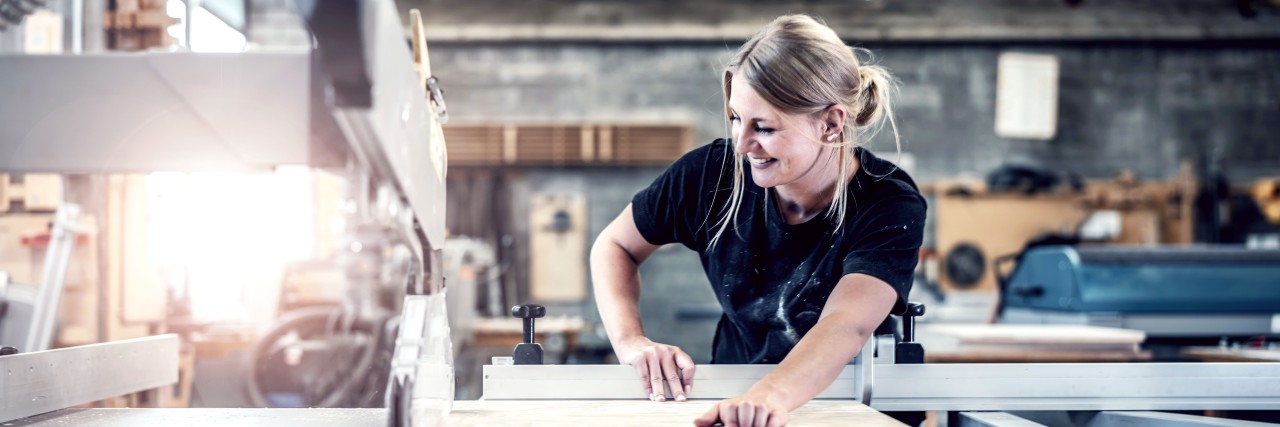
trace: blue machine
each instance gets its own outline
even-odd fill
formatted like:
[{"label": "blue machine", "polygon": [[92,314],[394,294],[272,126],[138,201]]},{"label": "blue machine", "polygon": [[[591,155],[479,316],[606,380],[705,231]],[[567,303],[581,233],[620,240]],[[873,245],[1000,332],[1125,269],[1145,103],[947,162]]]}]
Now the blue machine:
[{"label": "blue machine", "polygon": [[1002,292],[1005,309],[1002,321],[1009,323],[1060,323],[1116,327],[1143,330],[1153,337],[1200,337],[1280,335],[1280,250],[1256,250],[1233,246],[1125,247],[1108,246],[1042,246],[1024,252]]}]

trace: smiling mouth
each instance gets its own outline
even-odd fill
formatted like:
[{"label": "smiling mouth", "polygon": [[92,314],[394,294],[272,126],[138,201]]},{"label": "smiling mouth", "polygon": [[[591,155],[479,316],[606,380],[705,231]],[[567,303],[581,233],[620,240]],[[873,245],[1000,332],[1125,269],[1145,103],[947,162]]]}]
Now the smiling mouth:
[{"label": "smiling mouth", "polygon": [[773,163],[777,160],[773,158],[761,158],[749,157],[749,162],[754,166],[759,167],[763,167]]}]

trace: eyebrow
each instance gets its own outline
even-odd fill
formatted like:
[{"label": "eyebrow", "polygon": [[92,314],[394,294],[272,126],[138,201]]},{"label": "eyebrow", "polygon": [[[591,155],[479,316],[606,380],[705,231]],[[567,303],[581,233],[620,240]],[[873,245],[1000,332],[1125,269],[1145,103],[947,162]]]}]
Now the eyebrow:
[{"label": "eyebrow", "polygon": [[[750,119],[750,121],[758,123],[763,122],[768,122],[769,120],[765,118],[759,117],[754,117]],[[734,115],[738,115],[741,119],[741,115],[739,115],[733,107],[729,107],[730,111],[730,113]]]}]

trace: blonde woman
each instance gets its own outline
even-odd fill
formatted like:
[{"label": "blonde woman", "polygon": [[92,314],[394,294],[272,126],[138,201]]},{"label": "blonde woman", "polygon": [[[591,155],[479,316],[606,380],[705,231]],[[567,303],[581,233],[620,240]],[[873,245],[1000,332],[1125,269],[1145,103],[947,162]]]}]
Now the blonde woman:
[{"label": "blonde woman", "polygon": [[741,396],[719,402],[694,423],[751,426],[784,425],[788,414],[824,390],[892,312],[903,311],[922,237],[926,206],[910,176],[859,146],[886,121],[894,128],[889,96],[894,83],[884,68],[866,64],[832,30],[808,15],[778,17],[743,45],[723,73],[723,90],[731,140],[719,140],[686,153],[629,204],[593,244],[590,261],[596,298],[607,333],[620,362],[633,366],[651,400],[663,401],[664,384],[680,402],[693,395],[694,361],[680,348],[646,339],[639,317],[639,265],[662,244],[681,243],[698,253],[723,312],[714,338],[712,363],[779,365]]}]

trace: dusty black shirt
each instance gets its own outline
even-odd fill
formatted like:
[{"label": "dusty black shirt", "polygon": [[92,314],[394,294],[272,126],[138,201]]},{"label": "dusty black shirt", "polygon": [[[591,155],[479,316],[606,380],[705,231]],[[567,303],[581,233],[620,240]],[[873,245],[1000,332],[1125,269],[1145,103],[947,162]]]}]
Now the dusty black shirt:
[{"label": "dusty black shirt", "polygon": [[774,190],[757,187],[749,175],[751,166],[744,164],[745,183],[736,229],[731,224],[714,247],[708,247],[731,195],[733,175],[731,144],[722,139],[693,150],[679,159],[648,187],[633,197],[633,218],[642,236],[653,245],[680,243],[699,253],[707,276],[724,311],[718,325],[713,347],[713,364],[779,363],[816,322],[828,297],[842,276],[859,272],[881,279],[896,289],[899,297],[892,312],[903,311],[922,239],[926,205],[911,177],[890,163],[860,149],[861,166],[848,186],[848,208],[843,226],[836,232],[835,221],[822,214],[802,224],[788,225],[776,206]]}]

